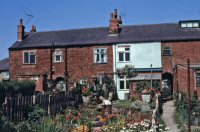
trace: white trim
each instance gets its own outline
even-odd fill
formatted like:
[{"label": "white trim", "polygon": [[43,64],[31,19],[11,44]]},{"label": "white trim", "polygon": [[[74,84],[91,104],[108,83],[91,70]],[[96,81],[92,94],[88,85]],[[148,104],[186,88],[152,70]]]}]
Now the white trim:
[{"label": "white trim", "polygon": [[[103,64],[108,62],[107,49],[108,48],[94,48],[93,52],[94,52],[93,56],[94,58],[94,63],[99,64]],[[101,50],[105,50],[104,57],[104,62],[102,62],[101,57]],[[97,63],[96,59],[96,55],[99,55],[99,60]],[[99,50],[99,52],[97,53],[94,51]]]},{"label": "white trim", "polygon": [[[36,56],[36,51],[34,50],[29,50],[31,51],[25,50],[27,51],[23,51],[23,64],[36,64],[36,59],[37,61]],[[30,54],[31,52],[34,53],[35,57],[35,63],[30,63]],[[28,53],[28,58],[29,56],[28,60],[29,58],[28,63],[25,63],[25,61],[24,56],[25,58],[24,54],[27,53]]]}]

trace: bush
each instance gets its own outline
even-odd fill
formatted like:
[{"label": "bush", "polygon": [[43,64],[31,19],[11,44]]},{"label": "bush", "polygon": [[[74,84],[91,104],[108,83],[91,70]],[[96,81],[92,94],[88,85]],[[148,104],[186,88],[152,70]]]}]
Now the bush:
[{"label": "bush", "polygon": [[1,82],[0,85],[0,90],[9,95],[13,95],[22,94],[23,96],[26,95],[33,95],[34,91],[36,86],[34,81],[27,80],[25,81],[17,81]]},{"label": "bush", "polygon": [[28,115],[28,122],[33,123],[34,123],[41,120],[43,117],[47,115],[46,111],[38,106],[37,105],[33,107],[32,107],[29,112]]},{"label": "bush", "polygon": [[0,132],[16,132],[16,130],[13,124],[4,118],[2,116],[0,119]]},{"label": "bush", "polygon": [[19,123],[16,127],[17,132],[32,132],[33,131],[32,127],[30,123],[26,121]]},{"label": "bush", "polygon": [[36,131],[39,132],[64,132],[64,131],[61,124],[59,123],[55,123],[51,118],[45,117],[44,119],[43,117],[41,121],[38,125],[37,123]]}]

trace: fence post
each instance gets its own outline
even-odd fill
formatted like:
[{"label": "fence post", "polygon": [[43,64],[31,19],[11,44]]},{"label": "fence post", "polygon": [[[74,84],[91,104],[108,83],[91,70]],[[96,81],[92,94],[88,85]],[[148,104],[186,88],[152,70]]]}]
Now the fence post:
[{"label": "fence post", "polygon": [[50,117],[51,104],[51,97],[49,92],[48,103],[48,114]]},{"label": "fence post", "polygon": [[34,94],[33,96],[33,105],[35,105],[36,100],[36,96]]}]

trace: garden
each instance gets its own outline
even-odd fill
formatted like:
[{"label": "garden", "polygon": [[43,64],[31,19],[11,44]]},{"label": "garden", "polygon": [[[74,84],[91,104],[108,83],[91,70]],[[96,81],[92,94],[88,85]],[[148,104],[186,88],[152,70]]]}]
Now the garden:
[{"label": "garden", "polygon": [[[175,97],[176,99],[174,104],[176,108],[176,113],[174,113],[174,119],[178,125],[178,127],[182,132],[187,131],[188,125],[188,98],[186,94],[179,92],[181,93],[176,93]],[[190,106],[190,112],[191,110],[190,118],[191,130],[195,132],[196,132],[200,131],[200,99],[199,101],[198,97],[196,90],[193,95],[192,97],[191,95]]]},{"label": "garden", "polygon": [[[137,82],[137,86],[135,91],[131,92],[129,100],[117,100],[117,94],[115,89],[113,80],[106,76],[102,84],[98,83],[99,80],[95,79],[93,80],[96,85],[90,85],[87,78],[83,78],[81,84],[75,82],[74,87],[68,90],[72,93],[69,99],[75,97],[73,93],[78,93],[78,99],[74,102],[76,107],[73,105],[67,105],[67,109],[61,105],[55,105],[57,114],[49,114],[52,113],[48,110],[52,107],[44,104],[47,109],[43,109],[41,106],[36,103],[26,107],[26,117],[23,113],[23,120],[17,121],[13,121],[6,118],[4,111],[6,109],[1,109],[0,130],[2,132],[47,132],[114,132],[144,132],[167,131],[166,126],[160,115],[161,111],[161,95],[159,91],[159,87],[160,85],[156,82],[152,82],[154,87],[155,88],[150,87],[150,81],[141,81]],[[1,97],[1,103],[4,103],[4,98],[7,96],[22,96],[27,92],[31,97],[34,93],[34,82],[24,81],[26,82],[20,82],[13,81],[6,83],[0,83]],[[122,69],[118,71],[118,75],[128,76],[132,74],[126,69]],[[79,94],[80,92],[81,98],[79,98]],[[35,97],[30,99],[32,101]],[[47,98],[51,96],[49,95]],[[19,115],[21,116],[21,112]]]},{"label": "garden", "polygon": [[[5,117],[1,116],[0,125],[0,131],[13,132],[15,131],[20,132],[24,131],[29,132],[60,132],[64,131],[75,132],[106,132],[117,131],[121,132],[154,131],[164,131],[166,126],[162,120],[159,115],[159,91],[153,88],[142,89],[138,88],[137,95],[132,96],[130,100],[126,101],[118,100],[115,99],[115,92],[112,90],[108,91],[108,93],[102,91],[103,86],[97,86],[96,91],[97,89],[98,97],[100,93],[102,95],[97,98],[95,94],[94,88],[85,83],[86,84],[77,86],[77,87],[81,87],[82,95],[90,99],[83,101],[83,105],[79,105],[79,108],[70,107],[63,109],[58,113],[54,116],[48,115],[46,111],[37,105],[35,105],[29,108],[27,117],[24,121],[16,122],[15,124],[6,119]],[[11,92],[8,90],[10,94],[18,93],[17,90],[11,90]],[[108,88],[112,86],[107,85]]]}]

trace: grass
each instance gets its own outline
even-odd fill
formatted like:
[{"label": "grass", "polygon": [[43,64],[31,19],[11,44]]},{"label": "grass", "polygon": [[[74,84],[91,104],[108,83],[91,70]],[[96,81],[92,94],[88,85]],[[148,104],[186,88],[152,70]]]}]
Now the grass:
[{"label": "grass", "polygon": [[117,100],[115,103],[114,101],[112,105],[114,106],[112,107],[121,108],[130,108],[131,106],[131,102],[130,101],[122,100]]}]

